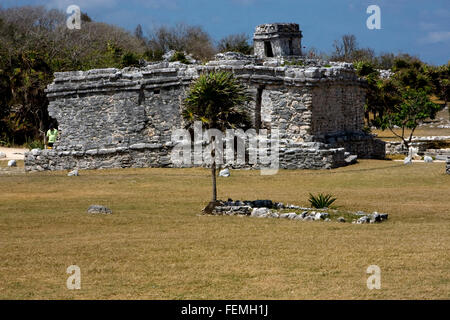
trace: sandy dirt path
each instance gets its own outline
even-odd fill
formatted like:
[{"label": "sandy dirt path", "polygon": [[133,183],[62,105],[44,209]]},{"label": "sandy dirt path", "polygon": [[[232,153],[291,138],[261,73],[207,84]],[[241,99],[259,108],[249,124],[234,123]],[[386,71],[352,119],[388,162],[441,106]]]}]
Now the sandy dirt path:
[{"label": "sandy dirt path", "polygon": [[0,160],[24,160],[24,153],[30,150],[26,149],[27,148],[10,148],[0,147],[0,153],[2,152],[6,154],[6,158],[0,158]]}]

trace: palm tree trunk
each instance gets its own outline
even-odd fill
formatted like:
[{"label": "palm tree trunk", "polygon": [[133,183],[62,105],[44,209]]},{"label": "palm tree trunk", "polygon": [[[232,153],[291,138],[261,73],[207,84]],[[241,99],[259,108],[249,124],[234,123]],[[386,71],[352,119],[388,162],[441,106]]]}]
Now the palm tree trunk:
[{"label": "palm tree trunk", "polygon": [[211,169],[212,179],[212,202],[215,203],[216,203],[217,199],[217,195],[216,178],[216,165],[215,160],[214,158]]}]

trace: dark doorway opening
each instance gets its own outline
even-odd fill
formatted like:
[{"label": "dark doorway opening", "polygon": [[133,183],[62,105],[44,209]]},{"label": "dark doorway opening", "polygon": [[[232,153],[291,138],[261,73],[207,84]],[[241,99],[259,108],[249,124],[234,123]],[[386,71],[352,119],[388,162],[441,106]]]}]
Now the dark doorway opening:
[{"label": "dark doorway opening", "polygon": [[261,112],[262,100],[262,96],[264,88],[264,86],[260,85],[262,86],[258,86],[257,90],[257,94],[255,104],[255,129],[258,133],[261,128],[261,123],[262,125],[261,118]]},{"label": "dark doorway opening", "polygon": [[289,41],[289,55],[292,55],[290,56],[294,55],[293,46],[293,41],[291,38]]},{"label": "dark doorway opening", "polygon": [[265,48],[265,53],[266,57],[271,57],[275,56],[273,54],[272,46],[270,41],[266,41],[264,42]]}]

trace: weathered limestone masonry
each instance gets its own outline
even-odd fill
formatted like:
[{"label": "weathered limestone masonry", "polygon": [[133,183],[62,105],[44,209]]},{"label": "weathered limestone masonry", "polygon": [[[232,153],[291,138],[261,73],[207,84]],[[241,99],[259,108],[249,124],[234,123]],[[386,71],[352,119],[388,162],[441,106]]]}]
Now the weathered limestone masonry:
[{"label": "weathered limestone masonry", "polygon": [[446,161],[446,173],[449,174],[450,174],[450,156],[449,156]]},{"label": "weathered limestone masonry", "polygon": [[[413,137],[410,146],[416,148],[418,155],[423,156],[429,156],[433,157],[437,160],[443,160],[445,161],[450,154],[450,136],[422,136],[420,137]],[[404,146],[403,142],[397,141],[386,143],[386,154],[399,154],[408,155],[408,149]]]},{"label": "weathered limestone masonry", "polygon": [[257,26],[254,35],[254,49],[255,55],[259,58],[289,56],[301,56],[302,53],[301,48],[301,43],[302,33],[299,28],[299,25],[294,23],[279,23],[275,24],[265,24]]},{"label": "weathered limestone masonry", "polygon": [[55,81],[47,89],[50,101],[49,114],[58,121],[60,133],[55,150],[34,150],[25,156],[26,171],[139,167],[171,167],[170,152],[172,148],[171,135],[174,130],[184,127],[180,113],[182,100],[190,83],[201,73],[217,70],[231,71],[256,94],[262,94],[260,112],[254,102],[249,106],[253,114],[260,113],[256,118],[261,119],[261,127],[270,129],[277,128],[281,133],[280,168],[330,168],[346,165],[347,151],[360,157],[384,157],[384,145],[362,132],[364,91],[350,65],[343,64],[328,68],[320,67],[268,67],[255,65],[248,60],[221,60],[212,62],[205,66],[196,66],[164,62],[137,69],[108,69],[77,72],[55,73]]},{"label": "weathered limestone masonry", "polygon": [[216,60],[204,65],[185,65],[178,62],[153,63],[141,68],[109,69],[56,73],[54,82],[47,88],[50,116],[57,120],[60,134],[54,150],[33,150],[25,155],[25,170],[30,171],[142,167],[174,167],[170,157],[173,144],[171,137],[173,131],[184,127],[181,111],[182,101],[190,84],[202,73],[221,70],[230,71],[247,86],[254,96],[254,100],[248,107],[256,128],[278,129],[280,133],[280,168],[295,169],[316,169],[333,168],[353,163],[356,158],[383,158],[385,154],[384,143],[363,132],[363,108],[365,96],[364,83],[357,77],[351,64],[341,63],[324,63],[305,60],[305,67],[283,66],[283,59],[267,62],[256,57],[229,53],[217,55]]}]

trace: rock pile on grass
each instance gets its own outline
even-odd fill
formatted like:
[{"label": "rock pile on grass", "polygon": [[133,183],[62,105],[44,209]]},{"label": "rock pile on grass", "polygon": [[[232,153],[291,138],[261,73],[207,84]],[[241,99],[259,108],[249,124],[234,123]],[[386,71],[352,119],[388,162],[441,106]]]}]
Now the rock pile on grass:
[{"label": "rock pile on grass", "polygon": [[366,213],[362,211],[354,212],[349,212],[333,209],[323,209],[307,208],[289,204],[285,204],[278,202],[274,202],[270,200],[236,201],[229,199],[226,201],[219,201],[213,210],[211,215],[246,216],[257,218],[267,218],[284,219],[300,221],[322,221],[329,222],[334,221],[342,223],[349,222],[356,224],[366,224],[379,223],[388,220],[388,214],[375,212],[371,213]]}]

